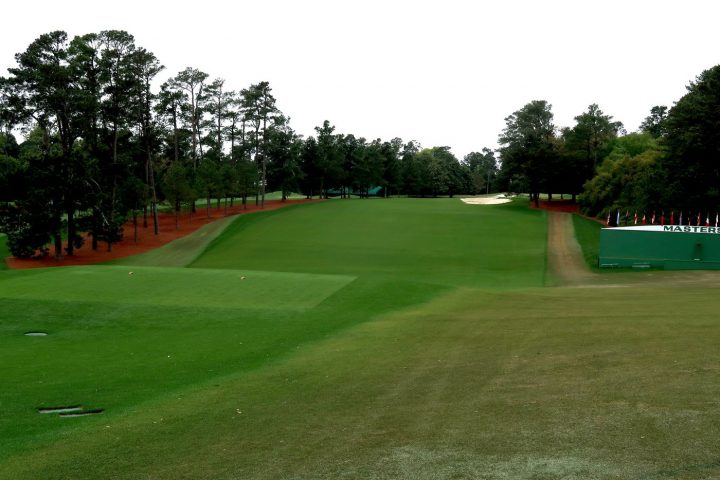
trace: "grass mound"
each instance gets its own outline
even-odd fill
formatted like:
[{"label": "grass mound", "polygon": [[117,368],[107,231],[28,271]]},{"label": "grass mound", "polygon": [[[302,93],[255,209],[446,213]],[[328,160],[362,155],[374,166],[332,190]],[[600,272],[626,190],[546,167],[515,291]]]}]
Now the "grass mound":
[{"label": "grass mound", "polygon": [[573,215],[573,224],[575,231],[575,236],[582,250],[584,258],[588,266],[595,270],[599,270],[598,261],[599,255],[600,231],[603,227],[600,223],[586,218],[579,215]]},{"label": "grass mound", "polygon": [[243,268],[284,271],[328,273],[349,275],[394,276],[443,285],[468,285],[492,288],[512,288],[542,285],[543,279],[546,228],[544,212],[530,210],[519,204],[479,207],[464,204],[458,199],[378,199],[374,200],[335,200],[312,206],[302,205],[279,211],[261,213],[239,218],[223,232],[191,266],[195,267],[228,269]]},{"label": "grass mound", "polygon": [[[253,271],[216,270],[109,266],[84,266],[48,269],[37,275],[14,276],[1,283],[0,298],[9,299],[66,302],[94,302],[108,304],[120,304],[199,307],[260,309],[277,308],[287,309],[310,308],[318,304],[330,295],[350,283],[354,278],[349,276]],[[46,285],[45,289],[39,289],[37,285]]]}]

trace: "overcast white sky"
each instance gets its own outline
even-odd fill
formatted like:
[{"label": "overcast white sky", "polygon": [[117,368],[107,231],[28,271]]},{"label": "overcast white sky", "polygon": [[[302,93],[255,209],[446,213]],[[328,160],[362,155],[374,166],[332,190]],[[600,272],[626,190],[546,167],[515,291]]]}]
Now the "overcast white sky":
[{"label": "overcast white sky", "polygon": [[577,1],[367,0],[359,1],[325,0],[185,1],[161,2],[130,0],[107,2],[101,0],[11,1],[3,3],[0,33],[0,76],[14,63],[14,54],[23,51],[40,34],[59,29],[74,35],[122,28],[135,36],[137,45],[152,51],[167,68],[163,79],[191,65],[225,81],[230,89],[240,89],[263,80],[269,81],[280,109],[292,118],[292,126],[306,137],[327,118],[342,132],[372,138],[417,140],[425,147],[448,145],[459,158],[483,147],[495,148],[506,117],[534,98],[551,102],[557,126],[573,126],[575,117],[593,103],[625,124],[628,131],[634,131],[653,105],[671,105],[685,93],[685,86],[704,70],[720,63],[720,34],[717,27],[720,2],[701,0],[650,1],[630,0]]}]

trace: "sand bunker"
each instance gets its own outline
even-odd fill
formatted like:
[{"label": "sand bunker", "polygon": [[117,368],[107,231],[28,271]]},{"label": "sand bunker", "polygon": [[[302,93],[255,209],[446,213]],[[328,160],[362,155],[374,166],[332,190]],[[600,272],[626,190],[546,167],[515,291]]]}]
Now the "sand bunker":
[{"label": "sand bunker", "polygon": [[496,197],[477,197],[461,198],[462,201],[468,204],[475,205],[494,205],[507,203],[511,202],[511,199],[504,196],[498,196]]},{"label": "sand bunker", "polygon": [[56,414],[61,417],[77,417],[101,414],[104,412],[104,409],[86,409],[79,405],[74,405],[70,406],[48,407],[36,408],[39,414]]},{"label": "sand bunker", "polygon": [[82,407],[78,406],[65,406],[61,407],[38,408],[38,413],[45,414],[60,414],[67,413],[78,412],[82,411]]}]

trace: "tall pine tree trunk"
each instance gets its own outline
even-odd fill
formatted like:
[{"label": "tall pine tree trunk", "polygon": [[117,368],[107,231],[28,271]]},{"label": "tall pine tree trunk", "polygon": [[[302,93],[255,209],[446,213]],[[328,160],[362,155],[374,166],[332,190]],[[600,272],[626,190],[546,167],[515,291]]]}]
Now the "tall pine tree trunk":
[{"label": "tall pine tree trunk", "polygon": [[91,247],[93,251],[97,251],[98,247],[98,242],[97,233],[100,227],[99,223],[100,223],[98,212],[97,208],[93,208],[92,221],[92,236]]},{"label": "tall pine tree trunk", "polygon": [[148,161],[149,167],[149,179],[152,197],[152,201],[151,206],[153,218],[154,232],[155,236],[159,234],[159,224],[157,204],[157,197],[155,181],[154,174],[154,169],[151,161]]},{"label": "tall pine tree trunk", "polygon": [[[62,260],[63,256],[62,245],[62,235],[61,231],[62,223],[61,219],[60,212],[56,211],[53,211],[54,221],[54,229],[53,233],[54,245],[54,255],[56,260],[58,261]],[[56,204],[59,204],[59,202],[52,202]]]},{"label": "tall pine tree trunk", "polygon": [[175,204],[175,222],[176,230],[180,229],[179,228],[179,223],[180,207],[180,203],[179,199],[176,199]]},{"label": "tall pine tree trunk", "polygon": [[[113,182],[110,209],[110,228],[114,230],[115,207],[117,191],[117,176],[113,171]],[[113,128],[113,165],[114,167],[117,163],[118,131],[117,122],[115,122]],[[114,238],[114,232],[109,232],[108,238],[107,249],[108,253],[112,251],[112,246]]]},{"label": "tall pine tree trunk", "polygon": [[76,234],[76,227],[74,219],[74,212],[72,209],[68,209],[67,213],[67,231],[68,235],[67,244],[67,256],[74,256],[74,241]]},{"label": "tall pine tree trunk", "polygon": [[261,206],[264,210],[265,202],[266,176],[266,170],[267,172],[266,163],[266,157],[265,152],[267,151],[266,144],[266,125],[267,119],[265,116],[263,119],[263,153],[261,158],[262,160],[262,168],[261,191],[262,193]]}]

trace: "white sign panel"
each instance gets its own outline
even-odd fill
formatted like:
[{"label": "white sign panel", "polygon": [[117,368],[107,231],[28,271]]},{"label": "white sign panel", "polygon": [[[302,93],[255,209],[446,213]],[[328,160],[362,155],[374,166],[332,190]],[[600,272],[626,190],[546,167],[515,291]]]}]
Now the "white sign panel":
[{"label": "white sign panel", "polygon": [[679,233],[715,234],[720,234],[720,227],[696,226],[664,225],[642,225],[638,226],[629,226],[604,228],[610,230],[646,231],[660,232]]}]

